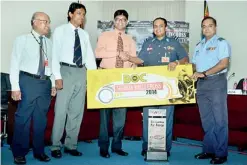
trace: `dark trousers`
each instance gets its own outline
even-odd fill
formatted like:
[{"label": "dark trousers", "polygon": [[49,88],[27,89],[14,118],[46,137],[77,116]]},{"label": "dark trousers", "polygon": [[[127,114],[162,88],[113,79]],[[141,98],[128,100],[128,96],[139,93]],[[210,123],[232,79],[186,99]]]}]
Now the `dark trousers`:
[{"label": "dark trousers", "polygon": [[209,153],[213,153],[219,157],[228,156],[228,120],[227,97],[227,82],[225,73],[218,75],[212,76],[205,79],[200,79],[197,84],[197,100],[198,104],[203,128],[205,133],[203,141],[203,152]]},{"label": "dark trousers", "polygon": [[111,112],[112,112],[113,130],[113,136],[111,148],[113,150],[118,150],[122,149],[122,140],[124,127],[125,123],[126,115],[126,108],[118,108],[114,109],[108,109],[100,110],[100,133],[98,142],[98,146],[99,146],[101,150],[105,150],[108,151],[109,145],[110,145],[108,132],[109,124],[109,120]]},{"label": "dark trousers", "polygon": [[33,132],[32,136],[33,140],[33,154],[40,154],[44,153],[44,134],[47,122],[47,118],[46,116],[49,108],[51,97],[51,80],[39,80],[20,73],[19,80],[21,95],[21,100],[18,105],[17,111],[15,114],[14,135],[13,136],[12,147],[13,157],[20,156],[24,156],[28,153],[29,149],[30,126],[32,120],[33,126]]}]

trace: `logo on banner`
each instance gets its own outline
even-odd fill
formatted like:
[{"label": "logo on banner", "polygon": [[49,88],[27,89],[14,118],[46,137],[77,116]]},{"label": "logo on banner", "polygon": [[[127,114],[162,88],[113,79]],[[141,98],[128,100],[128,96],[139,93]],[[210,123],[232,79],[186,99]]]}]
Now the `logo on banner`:
[{"label": "logo on banner", "polygon": [[130,74],[132,75],[128,74],[123,74],[123,82],[126,83],[132,83],[143,82],[147,82],[146,78],[145,80],[146,74],[147,73],[144,73],[140,74]]}]

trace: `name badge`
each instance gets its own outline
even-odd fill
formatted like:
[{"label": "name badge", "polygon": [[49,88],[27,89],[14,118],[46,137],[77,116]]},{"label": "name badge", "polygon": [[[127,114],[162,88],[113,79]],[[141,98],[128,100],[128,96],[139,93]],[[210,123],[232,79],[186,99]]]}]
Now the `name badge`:
[{"label": "name badge", "polygon": [[162,57],[161,59],[162,63],[165,63],[170,62],[170,58],[168,57]]},{"label": "name badge", "polygon": [[45,60],[44,65],[46,68],[48,65],[48,60]]}]

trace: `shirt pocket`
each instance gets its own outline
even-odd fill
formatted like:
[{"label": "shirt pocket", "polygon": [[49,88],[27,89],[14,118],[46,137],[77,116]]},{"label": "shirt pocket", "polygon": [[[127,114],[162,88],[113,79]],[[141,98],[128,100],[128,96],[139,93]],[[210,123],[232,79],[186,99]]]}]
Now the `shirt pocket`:
[{"label": "shirt pocket", "polygon": [[113,41],[108,41],[106,45],[105,46],[107,52],[116,52],[117,50],[117,40],[115,43],[115,40],[111,40]]},{"label": "shirt pocket", "polygon": [[22,49],[22,54],[25,56],[21,58],[24,58],[29,61],[37,61],[37,58],[39,61],[40,53],[40,48],[38,44],[37,42],[37,45],[26,44],[23,50]]},{"label": "shirt pocket", "polygon": [[176,59],[177,61],[178,57],[176,57],[177,53],[176,55],[176,50],[175,49],[173,50],[167,50],[166,52],[168,57],[170,57],[170,59]]}]

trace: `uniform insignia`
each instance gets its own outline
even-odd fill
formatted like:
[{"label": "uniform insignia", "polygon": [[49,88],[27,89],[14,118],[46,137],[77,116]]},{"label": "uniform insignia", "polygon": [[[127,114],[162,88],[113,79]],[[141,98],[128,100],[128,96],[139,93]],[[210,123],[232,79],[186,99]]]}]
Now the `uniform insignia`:
[{"label": "uniform insignia", "polygon": [[150,51],[154,49],[152,48],[151,45],[150,43],[147,49],[147,51]]},{"label": "uniform insignia", "polygon": [[216,49],[216,47],[209,47],[205,50],[209,50],[212,51]]},{"label": "uniform insignia", "polygon": [[220,37],[219,36],[218,40],[221,41],[226,40],[224,38]]},{"label": "uniform insignia", "polygon": [[195,52],[197,57],[199,54],[199,50],[198,50]]},{"label": "uniform insignia", "polygon": [[153,37],[148,37],[143,41],[145,42],[151,39]]},{"label": "uniform insignia", "polygon": [[167,50],[174,50],[174,47],[170,46],[167,46]]}]

